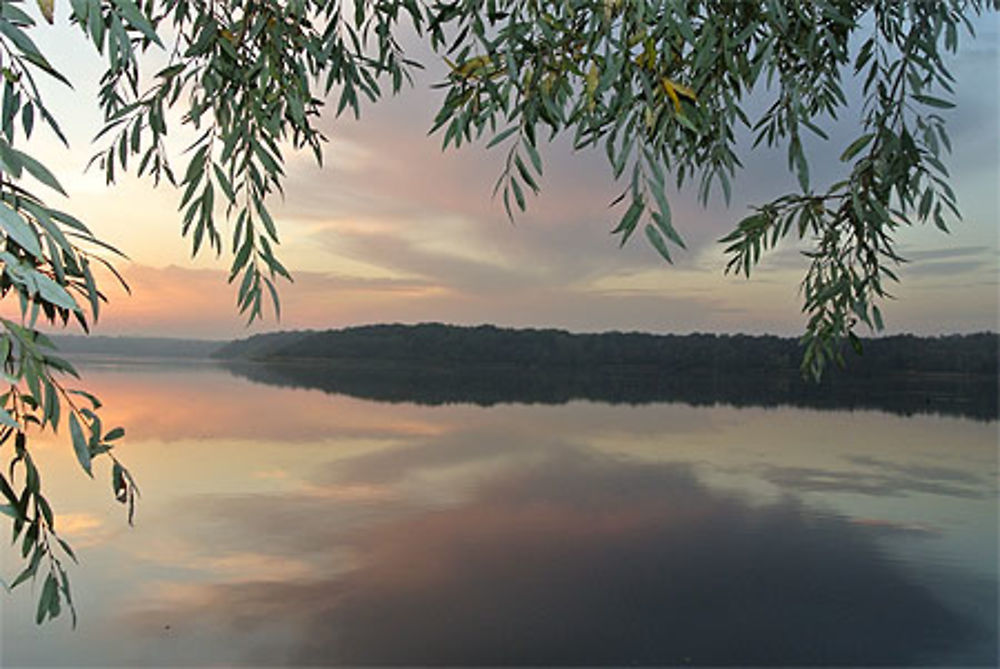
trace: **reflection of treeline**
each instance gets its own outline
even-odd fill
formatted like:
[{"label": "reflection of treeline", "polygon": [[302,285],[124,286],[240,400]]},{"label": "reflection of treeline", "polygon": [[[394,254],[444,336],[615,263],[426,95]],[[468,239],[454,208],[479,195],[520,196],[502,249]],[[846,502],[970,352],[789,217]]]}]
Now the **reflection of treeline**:
[{"label": "reflection of treeline", "polygon": [[282,333],[255,336],[224,346],[218,354],[235,373],[263,382],[309,387],[371,399],[435,404],[465,402],[487,405],[502,402],[557,403],[577,399],[624,403],[679,401],[693,404],[782,405],[839,408],[876,408],[900,413],[937,412],[986,419],[997,418],[997,335],[992,333],[929,338],[898,336],[864,341],[864,356],[849,355],[847,370],[832,370],[819,385],[803,380],[797,370],[801,352],[796,339],[767,336],[697,334],[687,335],[656,335],[637,333],[574,334],[556,330],[513,330],[490,326],[466,327],[429,324],[413,326],[389,325],[360,327],[334,331]]},{"label": "reflection of treeline", "polygon": [[533,367],[502,365],[457,366],[325,361],[262,361],[226,360],[224,366],[237,375],[265,384],[316,389],[372,400],[424,404],[470,403],[485,406],[501,403],[559,404],[574,400],[587,400],[618,404],[641,404],[661,402],[679,402],[695,405],[731,404],[737,406],[795,406],[825,409],[877,409],[901,414],[938,413],[987,420],[998,418],[996,378],[984,375],[935,374],[896,374],[865,379],[827,377],[819,385],[805,380],[795,371],[764,373],[662,372],[645,366]]}]

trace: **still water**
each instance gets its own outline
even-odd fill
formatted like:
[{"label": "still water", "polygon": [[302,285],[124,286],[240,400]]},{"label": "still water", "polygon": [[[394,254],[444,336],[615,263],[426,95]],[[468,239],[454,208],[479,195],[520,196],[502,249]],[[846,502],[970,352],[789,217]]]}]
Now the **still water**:
[{"label": "still water", "polygon": [[[657,403],[635,406],[576,401],[560,405],[388,403],[252,382],[210,365],[104,364],[84,365],[86,384],[105,400],[106,417],[129,428],[120,455],[139,479],[142,497],[134,529],[112,498],[106,462],[93,482],[79,469],[67,442],[34,440],[61,531],[82,559],[71,572],[80,621],[74,631],[65,617],[38,629],[32,622],[36,592],[25,586],[2,600],[2,666],[415,665],[997,665],[997,422],[924,414]],[[4,548],[4,576],[16,574],[19,562]]]}]

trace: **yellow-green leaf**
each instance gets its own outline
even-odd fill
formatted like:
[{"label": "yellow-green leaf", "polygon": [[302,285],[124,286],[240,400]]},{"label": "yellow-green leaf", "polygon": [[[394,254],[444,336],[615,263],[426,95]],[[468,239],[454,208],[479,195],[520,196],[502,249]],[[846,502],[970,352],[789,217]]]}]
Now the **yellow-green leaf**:
[{"label": "yellow-green leaf", "polygon": [[43,16],[48,23],[52,24],[54,20],[54,0],[37,0],[38,6]]}]

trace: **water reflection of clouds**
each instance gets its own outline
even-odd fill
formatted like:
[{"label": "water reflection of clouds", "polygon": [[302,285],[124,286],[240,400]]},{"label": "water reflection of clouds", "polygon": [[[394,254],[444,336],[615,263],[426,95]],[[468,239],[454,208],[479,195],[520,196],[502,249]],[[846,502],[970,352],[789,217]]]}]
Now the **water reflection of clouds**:
[{"label": "water reflection of clouds", "polygon": [[884,536],[905,536],[919,538],[938,538],[943,534],[940,528],[923,524],[899,522],[878,518],[855,518],[850,521],[854,525],[865,529],[873,534]]},{"label": "water reflection of clouds", "polygon": [[[300,499],[201,499],[195,527],[225,545],[267,541],[272,550],[318,558],[349,545],[358,553],[358,568],[323,578],[276,581],[262,579],[204,586],[208,593],[190,594],[196,605],[166,603],[134,620],[179,620],[253,634],[253,654],[229,659],[263,664],[673,664],[909,664],[968,640],[971,628],[879,550],[866,530],[837,515],[817,515],[790,498],[758,505],[704,486],[685,465],[643,464],[566,449],[540,460],[501,471],[462,503],[444,508],[412,510],[321,504]],[[231,534],[217,537],[222,526]]]},{"label": "water reflection of clouds", "polygon": [[835,469],[831,467],[795,467],[776,465],[765,465],[759,468],[764,479],[784,489],[814,492],[834,492],[889,497],[896,497],[919,493],[969,499],[989,499],[996,496],[996,484],[987,476],[956,468],[896,463],[868,456],[852,456],[845,459],[855,467],[848,469]]},{"label": "water reflection of clouds", "polygon": [[299,442],[324,438],[334,433],[340,438],[357,437],[391,439],[401,435],[432,434],[442,430],[441,422],[431,423],[414,411],[398,408],[389,409],[370,402],[346,398],[331,398],[318,392],[244,384],[235,389],[231,377],[210,363],[199,369],[130,367],[117,374],[113,369],[84,369],[86,386],[101,398],[105,406],[106,420],[127,425],[129,439],[168,441],[217,438],[258,441]]},{"label": "water reflection of clouds", "polygon": [[904,464],[870,456],[854,456],[846,459],[857,465],[872,467],[893,474],[908,478],[939,482],[949,482],[970,487],[981,488],[996,487],[989,485],[996,480],[977,472],[961,469],[954,467],[931,466],[916,464]]},{"label": "water reflection of clouds", "polygon": [[[937,598],[955,589],[927,583],[896,560],[920,550],[961,551],[973,533],[996,540],[981,507],[996,490],[987,479],[996,468],[995,427],[956,419],[895,417],[875,412],[832,412],[662,405],[635,407],[576,402],[561,406],[431,407],[380,404],[306,391],[233,382],[220,372],[139,374],[96,371],[94,380],[110,409],[125,411],[130,435],[121,453],[137,472],[145,494],[138,529],[112,541],[101,529],[85,563],[96,566],[113,543],[143,575],[134,589],[118,570],[108,576],[114,607],[135,632],[140,655],[165,663],[329,664],[334,663],[672,663],[769,662],[906,663],[934,645],[962,644],[965,623],[948,610],[967,611],[969,597],[944,605]],[[52,470],[47,483],[65,493],[85,479],[75,466]],[[846,510],[847,516],[818,516],[787,493]],[[928,494],[925,505],[899,507],[896,497],[920,492],[952,495],[955,503]],[[952,516],[968,524],[971,505],[982,517],[959,537]],[[703,481],[749,491],[747,498],[719,493]],[[995,551],[989,566],[973,565],[995,587]],[[677,462],[695,462],[702,480]],[[59,441],[51,454],[65,460],[65,445]],[[996,660],[995,649],[972,659]],[[890,541],[903,553],[883,553]],[[154,415],[167,402],[171,416]]]},{"label": "water reflection of clouds", "polygon": [[534,441],[525,438],[524,432],[508,422],[497,421],[470,429],[460,429],[432,438],[416,438],[399,447],[376,450],[334,463],[317,474],[313,479],[318,483],[329,485],[333,482],[345,481],[381,483],[391,483],[423,471],[476,467],[494,467],[499,464],[534,459],[541,453],[549,454],[574,448],[568,444],[552,437],[538,436]]}]

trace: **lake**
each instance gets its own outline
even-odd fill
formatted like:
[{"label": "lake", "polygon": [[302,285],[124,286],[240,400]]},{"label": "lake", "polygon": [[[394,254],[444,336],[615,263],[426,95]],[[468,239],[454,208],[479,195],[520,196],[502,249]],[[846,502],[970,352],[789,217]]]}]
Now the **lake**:
[{"label": "lake", "polygon": [[[674,402],[442,403],[393,402],[253,381],[211,363],[163,364],[107,361],[81,365],[86,385],[105,401],[105,421],[127,426],[127,438],[118,451],[138,479],[142,494],[133,529],[112,497],[108,464],[102,461],[92,482],[78,467],[69,444],[45,435],[32,441],[62,533],[82,559],[71,571],[80,624],[72,630],[67,616],[39,628],[33,624],[37,587],[24,586],[3,599],[1,665],[10,666],[401,665],[997,665],[998,568],[997,420],[935,414],[926,400],[918,412]],[[11,579],[20,563],[5,546],[3,574]]]}]

